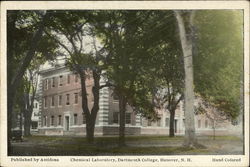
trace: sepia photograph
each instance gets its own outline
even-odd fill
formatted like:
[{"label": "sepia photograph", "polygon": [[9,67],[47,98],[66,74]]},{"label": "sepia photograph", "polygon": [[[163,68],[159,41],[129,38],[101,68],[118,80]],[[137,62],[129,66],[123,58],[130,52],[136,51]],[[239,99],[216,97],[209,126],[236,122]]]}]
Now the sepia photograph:
[{"label": "sepia photograph", "polygon": [[245,42],[249,42],[249,28],[246,34],[246,13],[246,4],[241,8],[173,8],[116,8],[102,9],[98,7],[93,9],[78,7],[73,9],[49,8],[6,8],[4,12],[5,20],[1,19],[1,36],[5,30],[6,35],[1,41],[6,51],[1,50],[1,70],[1,82],[1,138],[7,143],[1,149],[1,159],[7,158],[3,166],[23,165],[27,163],[45,166],[49,163],[56,163],[49,166],[80,166],[84,165],[97,166],[103,163],[111,163],[110,167],[134,164],[145,166],[192,166],[192,162],[196,161],[195,167],[200,163],[191,157],[201,156],[210,163],[204,166],[248,166],[249,160],[249,121],[249,101],[249,68],[246,62],[249,58],[249,49]]}]

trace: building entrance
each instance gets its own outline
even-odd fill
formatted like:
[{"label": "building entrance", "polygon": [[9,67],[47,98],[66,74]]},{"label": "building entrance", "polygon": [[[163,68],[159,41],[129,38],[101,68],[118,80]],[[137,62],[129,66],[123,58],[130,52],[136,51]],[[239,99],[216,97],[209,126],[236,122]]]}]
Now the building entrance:
[{"label": "building entrance", "polygon": [[68,131],[69,131],[69,116],[65,116],[65,130]]},{"label": "building entrance", "polygon": [[177,120],[175,118],[174,123],[174,128],[176,134],[177,132]]}]

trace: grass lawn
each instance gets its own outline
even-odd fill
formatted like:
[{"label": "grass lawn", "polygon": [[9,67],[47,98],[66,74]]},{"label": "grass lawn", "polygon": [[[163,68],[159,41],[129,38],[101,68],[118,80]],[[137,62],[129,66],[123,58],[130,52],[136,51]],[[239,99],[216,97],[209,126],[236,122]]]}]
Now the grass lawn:
[{"label": "grass lawn", "polygon": [[[182,147],[182,145],[184,138],[183,136],[178,136],[171,138],[167,136],[126,136],[126,146],[122,147],[118,147],[118,137],[96,137],[94,144],[90,145],[87,143],[85,137],[71,137],[65,136],[61,137],[47,136],[30,136],[32,137],[25,138],[24,142],[13,143],[13,155],[37,155],[35,156],[44,155],[49,155],[47,156],[56,155],[62,156],[65,155],[69,156],[72,155],[191,155],[222,154],[242,154],[243,147],[241,139],[237,137],[233,136],[217,136],[215,141],[212,136],[208,136],[198,137],[199,144],[200,143],[207,147],[206,148],[200,149],[193,149]],[[234,149],[230,148],[232,145]]]}]

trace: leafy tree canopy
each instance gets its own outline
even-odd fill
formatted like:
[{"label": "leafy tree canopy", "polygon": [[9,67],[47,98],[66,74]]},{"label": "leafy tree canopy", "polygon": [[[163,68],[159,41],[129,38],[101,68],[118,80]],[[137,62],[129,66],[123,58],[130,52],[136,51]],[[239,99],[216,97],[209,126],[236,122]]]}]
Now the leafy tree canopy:
[{"label": "leafy tree canopy", "polygon": [[243,16],[242,11],[236,10],[218,10],[214,11],[198,11],[196,16],[197,36],[196,42],[198,51],[194,58],[194,73],[195,91],[200,94],[204,98],[209,101],[220,110],[225,112],[230,118],[236,118],[240,111],[240,100],[243,78]]}]

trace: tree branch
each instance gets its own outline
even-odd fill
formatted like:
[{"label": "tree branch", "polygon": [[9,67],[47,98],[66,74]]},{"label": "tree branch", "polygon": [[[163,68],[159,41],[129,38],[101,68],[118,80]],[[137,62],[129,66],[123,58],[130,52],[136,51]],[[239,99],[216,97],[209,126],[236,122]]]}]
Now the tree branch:
[{"label": "tree branch", "polygon": [[16,75],[12,78],[11,85],[11,89],[15,89],[16,86],[21,79],[30,63],[35,54],[35,52],[37,48],[38,43],[40,40],[45,27],[45,21],[49,18],[49,14],[46,13],[43,17],[41,23],[40,21],[39,27],[37,31],[34,35],[32,39],[30,44],[30,48],[27,53],[21,64],[18,69]]},{"label": "tree branch", "polygon": [[67,45],[65,45],[59,40],[55,37],[50,34],[45,30],[44,32],[53,39],[61,46],[70,54],[68,55],[72,55],[71,51],[65,46]]}]

